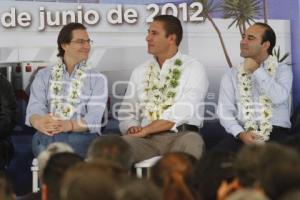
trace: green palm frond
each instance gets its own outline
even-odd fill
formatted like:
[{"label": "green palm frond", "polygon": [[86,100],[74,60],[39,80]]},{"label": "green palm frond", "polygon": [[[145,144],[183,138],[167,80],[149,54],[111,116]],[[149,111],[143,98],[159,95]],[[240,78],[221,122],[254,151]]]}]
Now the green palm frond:
[{"label": "green palm frond", "polygon": [[235,24],[236,24],[237,27],[246,24],[250,25],[251,23],[255,21],[255,19],[261,16],[262,6],[261,0],[224,0],[224,4],[222,6],[223,10],[224,18],[232,18],[235,20],[229,26],[229,28]]},{"label": "green palm frond", "polygon": [[276,51],[275,47],[273,50],[273,55],[277,57],[277,61],[280,63],[287,59],[290,54],[289,52],[285,53],[281,58],[281,54],[280,45]]}]

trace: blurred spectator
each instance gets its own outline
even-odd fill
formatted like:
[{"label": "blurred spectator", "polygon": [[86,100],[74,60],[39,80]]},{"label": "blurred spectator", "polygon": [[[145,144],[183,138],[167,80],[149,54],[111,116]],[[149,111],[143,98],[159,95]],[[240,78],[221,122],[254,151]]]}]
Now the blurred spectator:
[{"label": "blurred spectator", "polygon": [[46,166],[48,161],[51,156],[57,153],[69,152],[72,153],[74,152],[72,148],[72,147],[65,143],[59,142],[56,142],[49,144],[49,146],[43,151],[39,154],[37,158],[38,160],[39,173],[39,177],[41,178],[45,167]]},{"label": "blurred spectator", "polygon": [[0,199],[3,200],[15,200],[15,196],[12,190],[12,188],[10,184],[10,183],[4,174],[5,173],[0,172]]},{"label": "blurred spectator", "polygon": [[12,158],[14,151],[10,136],[17,121],[16,102],[15,97],[12,86],[2,74],[0,74],[0,129],[0,170],[3,170],[9,163]]},{"label": "blurred spectator", "polygon": [[259,185],[268,197],[273,200],[277,200],[280,196],[293,189],[300,188],[300,164],[299,155],[293,150],[284,146],[276,144],[268,144],[264,145],[265,152],[261,154],[260,160],[259,173]]},{"label": "blurred spectator", "polygon": [[42,184],[42,200],[58,200],[59,198],[59,192],[61,184],[64,174],[69,168],[77,163],[83,162],[83,158],[78,155],[73,153],[66,152],[64,153],[57,153],[51,156],[45,167],[43,175]]},{"label": "blurred spectator", "polygon": [[268,199],[263,193],[256,190],[250,189],[241,189],[243,190],[239,190],[230,195],[226,200],[268,200]]},{"label": "blurred spectator", "polygon": [[[68,152],[73,153],[73,149],[67,144],[59,142],[55,142],[53,143],[52,143],[43,151],[39,154],[37,158],[38,162],[38,169],[39,169],[38,173],[40,182],[43,182],[42,178],[44,170],[46,166],[48,161],[52,155],[54,155],[58,153]],[[35,193],[30,193],[20,197],[18,197],[18,200],[40,200],[41,198],[41,191],[39,191]]]},{"label": "blurred spectator", "polygon": [[120,189],[117,190],[116,195],[116,199],[119,200],[162,200],[162,195],[160,190],[151,182],[145,179],[136,179],[130,178],[122,185]]},{"label": "blurred spectator", "polygon": [[253,144],[255,145],[249,145],[243,146],[243,147],[237,155],[237,157],[234,163],[234,167],[237,175],[238,181],[240,186],[244,188],[254,188],[258,186],[259,173],[260,157],[263,153],[265,150],[263,145],[257,145]]},{"label": "blurred spectator", "polygon": [[129,145],[122,137],[118,136],[108,135],[110,136],[103,136],[95,139],[91,144],[88,150],[87,156],[87,160],[92,160],[99,159],[112,161],[117,163],[125,169],[129,171],[130,171],[131,167],[133,163],[133,155],[131,147]]},{"label": "blurred spectator", "polygon": [[235,167],[239,183],[242,188],[250,188],[258,190],[264,192],[269,199],[275,200],[288,191],[296,188],[300,186],[300,163],[299,156],[296,152],[289,148],[278,144],[272,143],[268,143],[263,145],[251,145],[243,147],[243,148],[238,155],[235,163]]},{"label": "blurred spectator", "polygon": [[196,158],[189,154],[181,152],[176,152],[172,153],[167,153],[153,166],[152,171],[152,178],[154,182],[159,188],[163,189],[163,200],[191,200],[195,199],[195,195],[191,188],[191,180],[193,171],[193,167],[196,162]]},{"label": "blurred spectator", "polygon": [[234,180],[235,172],[233,167],[233,163],[235,159],[235,154],[228,152],[216,151],[212,151],[205,154],[198,162],[195,168],[195,172],[193,176],[193,186],[196,190],[201,199],[206,200],[216,200],[217,196],[217,191],[220,186],[222,182],[230,183]]},{"label": "blurred spectator", "polygon": [[94,162],[82,163],[77,165],[69,169],[65,175],[62,185],[60,193],[61,200],[97,200],[101,199],[106,200],[115,200],[115,192],[118,185],[117,182],[119,183],[122,182],[122,175],[124,175],[120,167],[118,167],[113,163],[97,161],[92,161]]}]

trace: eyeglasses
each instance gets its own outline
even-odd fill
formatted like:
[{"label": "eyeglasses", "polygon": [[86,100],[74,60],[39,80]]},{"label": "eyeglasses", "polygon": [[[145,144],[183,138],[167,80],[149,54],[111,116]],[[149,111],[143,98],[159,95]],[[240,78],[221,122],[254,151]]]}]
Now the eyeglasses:
[{"label": "eyeglasses", "polygon": [[90,39],[86,40],[82,39],[77,39],[79,40],[72,41],[70,41],[78,44],[83,45],[86,43],[90,45],[94,44],[92,43],[94,42]]}]

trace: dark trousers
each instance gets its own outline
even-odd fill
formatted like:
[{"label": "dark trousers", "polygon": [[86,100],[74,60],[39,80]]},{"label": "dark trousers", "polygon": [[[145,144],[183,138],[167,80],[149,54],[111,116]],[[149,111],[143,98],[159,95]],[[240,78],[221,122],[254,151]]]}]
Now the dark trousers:
[{"label": "dark trousers", "polygon": [[[232,135],[228,133],[213,149],[215,150],[230,151],[234,152],[238,152],[240,149],[244,144],[240,139],[236,138]],[[287,140],[287,139],[289,136],[289,130],[290,129],[281,127],[275,126],[273,126],[273,129],[270,135],[270,140],[269,138],[268,142],[273,142],[282,143]]]},{"label": "dark trousers", "polygon": [[11,160],[13,156],[14,152],[14,148],[10,138],[0,138],[0,171],[5,169],[5,167],[7,167]]}]

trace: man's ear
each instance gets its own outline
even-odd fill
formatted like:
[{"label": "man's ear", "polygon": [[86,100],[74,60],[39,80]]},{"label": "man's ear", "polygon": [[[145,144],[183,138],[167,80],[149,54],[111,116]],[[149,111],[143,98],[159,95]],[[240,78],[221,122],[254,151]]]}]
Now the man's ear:
[{"label": "man's ear", "polygon": [[62,49],[66,51],[66,48],[67,44],[65,43],[63,44],[61,44],[61,47],[64,48]]},{"label": "man's ear", "polygon": [[41,191],[41,200],[47,200],[48,198],[47,199],[48,195],[48,186],[46,184],[42,184]]},{"label": "man's ear", "polygon": [[176,46],[176,35],[174,34],[172,34],[168,36],[169,40],[171,44],[175,44]]},{"label": "man's ear", "polygon": [[266,48],[266,52],[270,46],[270,42],[269,41],[265,41],[262,45],[265,50]]}]

